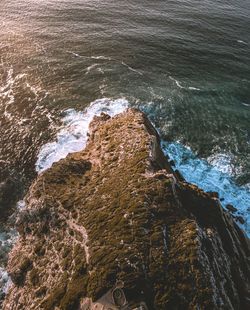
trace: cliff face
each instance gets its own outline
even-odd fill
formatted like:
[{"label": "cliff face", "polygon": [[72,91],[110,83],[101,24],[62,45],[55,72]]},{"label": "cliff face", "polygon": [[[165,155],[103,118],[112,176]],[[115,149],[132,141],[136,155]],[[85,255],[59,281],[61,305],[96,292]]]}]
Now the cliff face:
[{"label": "cliff face", "polygon": [[17,221],[17,227],[20,237],[9,257],[8,270],[13,283],[5,299],[4,309],[242,309],[249,308],[249,244],[243,233],[233,221],[229,214],[223,211],[217,198],[187,183],[173,170],[161,151],[158,134],[145,116],[139,111],[131,109],[111,119],[106,114],[95,118],[91,124],[89,142],[85,150],[70,155],[40,175],[31,187],[26,198],[26,209],[21,212]]}]

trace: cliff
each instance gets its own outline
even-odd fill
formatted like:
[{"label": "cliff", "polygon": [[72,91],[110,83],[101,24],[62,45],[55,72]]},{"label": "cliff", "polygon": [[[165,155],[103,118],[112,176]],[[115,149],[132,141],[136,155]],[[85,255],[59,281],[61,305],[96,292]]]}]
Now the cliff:
[{"label": "cliff", "polygon": [[68,156],[40,175],[31,187],[26,197],[26,208],[20,213],[16,225],[20,236],[9,257],[8,270],[13,283],[9,290],[4,303],[4,309],[182,309],[250,309],[249,298],[249,243],[244,234],[227,212],[223,211],[217,198],[184,181],[178,173],[174,172],[161,150],[159,136],[144,114],[134,109],[129,110],[112,118],[104,114],[95,118],[90,125],[88,145],[85,150]]}]

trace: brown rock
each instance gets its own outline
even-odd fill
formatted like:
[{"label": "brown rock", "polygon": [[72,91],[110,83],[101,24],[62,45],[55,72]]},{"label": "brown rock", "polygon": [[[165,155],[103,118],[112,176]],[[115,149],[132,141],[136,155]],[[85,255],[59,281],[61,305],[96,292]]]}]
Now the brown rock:
[{"label": "brown rock", "polygon": [[239,222],[239,223],[243,225],[245,222],[244,218],[241,216],[235,216],[235,220]]},{"label": "brown rock", "polygon": [[227,210],[233,213],[237,212],[237,208],[236,208],[229,204],[227,204],[226,207]]}]

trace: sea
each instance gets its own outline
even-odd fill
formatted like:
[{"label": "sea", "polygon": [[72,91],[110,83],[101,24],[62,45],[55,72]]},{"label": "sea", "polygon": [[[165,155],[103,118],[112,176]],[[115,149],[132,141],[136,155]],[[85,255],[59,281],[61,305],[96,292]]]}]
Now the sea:
[{"label": "sea", "polygon": [[237,210],[236,214],[241,220],[239,224],[250,236],[250,20],[250,0],[153,0],[0,0],[0,204],[0,275],[0,286],[4,286],[3,295],[9,282],[4,265],[6,261],[5,256],[17,234],[4,226],[12,209],[24,207],[23,199],[28,187],[37,175],[68,154],[83,149],[86,144],[88,126],[94,116],[104,112],[114,115],[130,107],[137,107],[146,113],[161,135],[163,151],[174,161],[175,166],[188,181],[208,191],[218,192],[223,207],[233,205]]}]

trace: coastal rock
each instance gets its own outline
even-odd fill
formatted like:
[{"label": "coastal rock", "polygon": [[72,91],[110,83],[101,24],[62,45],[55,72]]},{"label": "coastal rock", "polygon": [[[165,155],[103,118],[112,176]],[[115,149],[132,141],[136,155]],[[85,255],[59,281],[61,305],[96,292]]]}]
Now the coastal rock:
[{"label": "coastal rock", "polygon": [[227,203],[226,208],[229,212],[234,213],[238,211],[237,208],[236,208],[230,204],[228,204]]},{"label": "coastal rock", "polygon": [[69,155],[38,176],[26,196],[26,207],[20,214],[16,222],[19,238],[9,257],[8,270],[13,282],[7,294],[3,309],[190,309],[249,309],[249,241],[228,212],[224,212],[217,197],[204,192],[197,187],[186,182],[180,174],[175,172],[161,150],[159,135],[143,113],[134,109],[130,109],[123,113],[111,118],[104,114],[94,119],[90,126],[89,139],[86,149],[80,152]]}]

